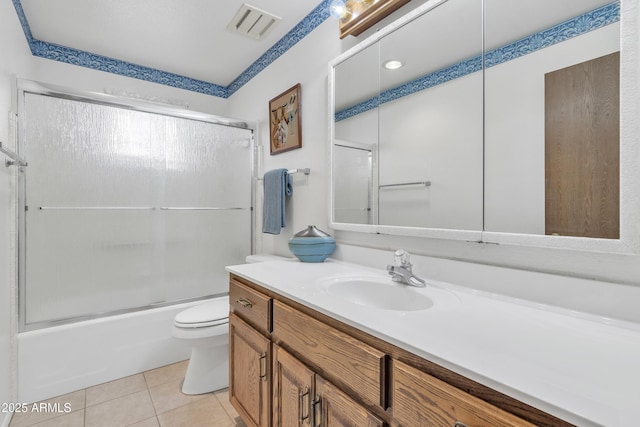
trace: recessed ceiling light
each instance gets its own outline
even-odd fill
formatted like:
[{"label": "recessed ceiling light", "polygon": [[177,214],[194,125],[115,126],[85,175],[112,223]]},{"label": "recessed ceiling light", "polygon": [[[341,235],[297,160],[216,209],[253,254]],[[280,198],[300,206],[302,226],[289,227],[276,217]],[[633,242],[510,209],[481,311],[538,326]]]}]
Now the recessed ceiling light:
[{"label": "recessed ceiling light", "polygon": [[390,70],[394,70],[400,68],[404,66],[405,62],[400,60],[389,60],[385,62],[384,61],[383,66],[384,68]]}]

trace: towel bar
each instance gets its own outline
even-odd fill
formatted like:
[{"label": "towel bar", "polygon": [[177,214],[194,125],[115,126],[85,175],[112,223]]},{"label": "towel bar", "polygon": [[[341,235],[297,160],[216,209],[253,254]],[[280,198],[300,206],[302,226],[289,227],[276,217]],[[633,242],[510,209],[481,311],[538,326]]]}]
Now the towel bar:
[{"label": "towel bar", "polygon": [[[287,170],[287,174],[293,174],[300,173],[304,173],[304,175],[309,175],[310,173],[310,168],[295,168],[297,169],[293,169]],[[257,180],[263,180],[263,178],[257,178]]]}]

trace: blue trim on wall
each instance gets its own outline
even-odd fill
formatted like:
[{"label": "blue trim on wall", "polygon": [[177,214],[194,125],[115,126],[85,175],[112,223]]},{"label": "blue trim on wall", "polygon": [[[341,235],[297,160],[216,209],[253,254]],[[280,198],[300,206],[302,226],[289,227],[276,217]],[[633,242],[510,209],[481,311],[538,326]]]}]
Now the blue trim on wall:
[{"label": "blue trim on wall", "polygon": [[329,17],[329,7],[331,0],[324,0],[290,31],[270,48],[257,60],[237,77],[229,86],[223,86],[115,59],[34,39],[23,10],[21,0],[12,0],[31,51],[34,56],[101,71],[209,95],[224,98],[229,97],[244,85],[311,32]]},{"label": "blue trim on wall", "polygon": [[[614,2],[547,29],[486,53],[485,58],[486,69],[565,41],[575,37],[619,21],[620,17],[620,2]],[[380,105],[481,70],[482,66],[482,57],[478,56],[418,78],[391,89],[386,90],[379,95],[335,113],[335,122],[346,119],[373,109]]]}]

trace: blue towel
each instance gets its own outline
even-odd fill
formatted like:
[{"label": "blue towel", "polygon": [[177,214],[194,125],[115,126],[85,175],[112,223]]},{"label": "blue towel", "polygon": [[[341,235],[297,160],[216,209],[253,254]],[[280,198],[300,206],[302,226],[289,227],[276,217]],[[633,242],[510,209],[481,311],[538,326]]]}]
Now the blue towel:
[{"label": "blue towel", "polygon": [[280,234],[281,228],[286,227],[285,202],[285,196],[292,196],[292,180],[286,169],[276,169],[265,173],[263,180],[264,192],[263,220],[263,233],[276,234]]}]

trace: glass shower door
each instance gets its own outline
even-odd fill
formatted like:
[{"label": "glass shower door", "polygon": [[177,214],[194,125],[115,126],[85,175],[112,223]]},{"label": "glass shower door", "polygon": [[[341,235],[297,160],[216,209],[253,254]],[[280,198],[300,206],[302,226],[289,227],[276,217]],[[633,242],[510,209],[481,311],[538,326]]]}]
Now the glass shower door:
[{"label": "glass shower door", "polygon": [[203,122],[166,117],[168,134],[175,136],[165,140],[165,153],[164,198],[160,210],[165,233],[164,276],[167,301],[228,292],[228,277],[224,267],[233,264],[243,263],[246,255],[250,253],[251,229],[251,173],[247,167],[250,163],[251,143],[251,133],[244,129],[219,126],[211,133],[211,125]]},{"label": "glass shower door", "polygon": [[114,106],[29,93],[25,93],[20,152],[28,159],[29,165],[23,175],[25,193],[24,248],[21,260],[21,321],[22,325],[47,324],[63,320],[83,318],[224,293],[229,290],[224,265],[241,263],[251,250],[251,131],[207,122],[126,109]]}]

